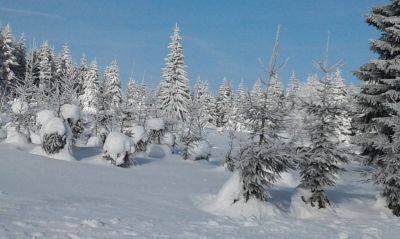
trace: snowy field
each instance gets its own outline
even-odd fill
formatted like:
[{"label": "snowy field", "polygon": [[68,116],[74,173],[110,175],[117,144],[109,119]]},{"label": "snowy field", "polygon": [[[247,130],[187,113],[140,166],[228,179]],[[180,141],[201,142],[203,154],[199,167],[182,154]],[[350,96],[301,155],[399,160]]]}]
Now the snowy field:
[{"label": "snowy field", "polygon": [[[333,206],[332,210],[322,212],[307,208],[295,197],[296,173],[284,175],[284,178],[273,191],[271,202],[262,204],[250,201],[246,206],[239,203],[232,205],[227,201],[235,191],[235,178],[221,166],[226,147],[227,138],[223,134],[209,133],[209,139],[214,146],[211,161],[183,161],[176,155],[153,155],[161,157],[149,157],[143,154],[137,157],[137,166],[125,169],[104,164],[100,159],[100,148],[74,148],[76,162],[57,160],[27,153],[35,146],[19,147],[4,143],[0,143],[0,238],[190,238],[300,238],[400,238],[400,219],[396,218],[376,200],[377,189],[371,184],[361,184],[357,165],[348,165],[348,170],[338,181],[338,187],[328,194]],[[223,186],[229,179],[229,184]]]}]

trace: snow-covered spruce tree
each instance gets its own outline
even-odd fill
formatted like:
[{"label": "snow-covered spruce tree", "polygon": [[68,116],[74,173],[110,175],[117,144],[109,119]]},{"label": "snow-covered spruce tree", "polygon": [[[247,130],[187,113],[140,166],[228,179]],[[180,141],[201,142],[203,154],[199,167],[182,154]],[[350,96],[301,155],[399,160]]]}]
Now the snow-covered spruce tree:
[{"label": "snow-covered spruce tree", "polygon": [[317,67],[321,70],[324,75],[320,81],[320,87],[316,89],[316,100],[304,101],[303,104],[307,117],[304,122],[304,127],[309,143],[300,148],[298,153],[301,182],[301,186],[310,192],[310,196],[302,195],[302,199],[306,204],[310,203],[311,207],[326,208],[330,203],[325,193],[328,188],[334,187],[337,174],[344,170],[339,164],[346,163],[349,155],[346,149],[342,147],[337,134],[337,123],[336,119],[342,115],[345,110],[342,104],[335,102],[335,83],[329,75],[333,70],[338,68],[341,63],[328,67],[328,58],[329,36],[328,34],[326,57],[323,64],[318,64]]},{"label": "snow-covered spruce tree", "polygon": [[188,120],[186,126],[187,130],[184,132],[181,138],[182,144],[183,142],[182,155],[183,159],[185,160],[189,159],[193,157],[192,153],[194,148],[196,147],[198,142],[203,139],[202,138],[202,130],[199,126],[199,121],[201,118],[201,114],[200,112],[201,108],[199,104],[194,100],[192,100],[192,102],[189,108],[189,115]]},{"label": "snow-covered spruce tree", "polygon": [[296,102],[298,101],[297,99],[298,93],[300,89],[300,84],[295,74],[295,72],[292,72],[292,73],[289,80],[286,93],[286,104],[289,109],[289,110],[295,108]]},{"label": "snow-covered spruce tree", "polygon": [[0,95],[0,107],[8,100],[5,98],[13,98],[15,92],[16,82],[16,75],[14,71],[16,66],[18,66],[17,57],[16,58],[17,53],[15,48],[15,44],[14,39],[11,33],[10,27],[11,26],[7,25],[0,30]]},{"label": "snow-covered spruce tree", "polygon": [[217,128],[218,127],[225,127],[228,122],[229,117],[229,113],[231,110],[233,106],[233,99],[232,88],[229,81],[225,78],[224,79],[222,83],[219,88],[218,95],[216,100],[215,109],[216,120],[215,120]]},{"label": "snow-covered spruce tree", "polygon": [[[79,96],[80,104],[84,113],[91,114],[96,114],[97,112],[97,105],[96,107],[97,102],[96,102],[98,94],[98,89],[99,85],[98,78],[97,65],[96,60],[93,60],[89,67],[85,70],[81,70],[81,77],[83,78],[82,83],[82,91],[80,95]],[[85,72],[84,74],[82,73]]]},{"label": "snow-covered spruce tree", "polygon": [[196,82],[194,88],[193,96],[193,100],[192,104],[196,104],[198,108],[196,117],[197,116],[198,117],[197,121],[198,125],[201,130],[199,131],[203,131],[205,127],[210,126],[212,123],[212,98],[210,92],[209,93],[208,83],[207,81],[203,81],[199,78]]},{"label": "snow-covered spruce tree", "polygon": [[102,88],[102,94],[104,106],[104,112],[105,116],[109,119],[108,124],[106,127],[107,131],[110,132],[114,130],[121,131],[120,126],[121,106],[122,100],[121,87],[119,78],[118,67],[116,61],[114,61],[106,67],[104,74]]},{"label": "snow-covered spruce tree", "polygon": [[168,47],[170,51],[165,61],[165,67],[162,75],[163,79],[160,84],[159,94],[158,94],[160,110],[164,117],[173,124],[179,122],[183,122],[187,119],[188,109],[190,102],[189,88],[187,76],[185,69],[183,50],[182,48],[181,41],[180,31],[177,24],[171,37],[171,42]]},{"label": "snow-covered spruce tree", "polygon": [[38,97],[38,103],[40,104],[40,108],[45,109],[53,109],[52,104],[53,100],[52,98],[57,88],[56,81],[54,65],[54,60],[52,52],[48,45],[47,41],[45,41],[39,50],[38,55],[38,82],[40,94],[39,92]]},{"label": "snow-covered spruce tree", "polygon": [[18,41],[16,42],[15,47],[15,55],[17,63],[12,69],[14,73],[17,80],[18,81],[24,80],[25,79],[26,63],[26,54],[25,39],[24,34],[21,34],[21,35]]},{"label": "snow-covered spruce tree", "polygon": [[132,136],[131,128],[134,126],[137,121],[137,114],[136,110],[138,105],[136,101],[138,97],[138,90],[139,90],[133,76],[131,76],[128,82],[128,84],[122,103],[122,114],[121,123],[122,131],[125,135]]},{"label": "snow-covered spruce tree", "polygon": [[255,82],[250,92],[251,102],[254,105],[258,105],[258,106],[263,104],[264,97],[262,89],[262,85],[261,78],[258,78]]},{"label": "snow-covered spruce tree", "polygon": [[357,95],[357,109],[359,114],[356,119],[357,127],[360,132],[354,139],[354,142],[363,147],[363,154],[366,158],[365,163],[371,165],[375,170],[369,175],[375,183],[381,185],[383,189],[382,195],[386,200],[387,205],[394,215],[400,216],[400,151],[399,142],[400,123],[399,119],[400,89],[399,90],[400,78],[399,61],[400,51],[398,47],[399,41],[399,31],[400,23],[398,20],[400,16],[400,0],[392,0],[390,4],[383,6],[372,8],[372,14],[366,17],[366,21],[369,25],[373,26],[382,32],[381,36],[378,40],[373,40],[370,44],[370,50],[379,55],[378,59],[371,61],[360,68],[356,75],[363,83],[361,87],[361,91]]},{"label": "snow-covered spruce tree", "polygon": [[239,170],[242,183],[242,197],[246,202],[252,198],[263,201],[267,201],[271,196],[269,190],[276,181],[280,178],[280,174],[286,171],[292,167],[291,158],[291,151],[278,134],[282,129],[285,115],[284,108],[284,100],[282,95],[278,96],[272,92],[267,91],[274,88],[269,87],[271,82],[277,78],[276,60],[279,43],[279,27],[277,34],[271,57],[268,73],[268,79],[263,81],[264,87],[262,104],[251,104],[246,116],[248,120],[251,132],[251,136],[248,143],[241,148],[237,157]]},{"label": "snow-covered spruce tree", "polygon": [[78,80],[78,84],[76,88],[77,93],[79,97],[83,94],[84,94],[84,83],[86,79],[86,75],[89,69],[89,66],[87,62],[86,56],[84,53],[81,58],[79,68],[77,74]]}]

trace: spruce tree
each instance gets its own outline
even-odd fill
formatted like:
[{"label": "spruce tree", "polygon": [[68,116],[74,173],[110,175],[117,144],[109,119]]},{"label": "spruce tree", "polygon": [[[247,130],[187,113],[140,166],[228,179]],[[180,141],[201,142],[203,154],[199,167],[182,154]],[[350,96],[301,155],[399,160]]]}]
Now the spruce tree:
[{"label": "spruce tree", "polygon": [[187,75],[185,69],[183,50],[181,43],[180,31],[177,24],[171,37],[171,42],[168,47],[170,51],[165,61],[165,67],[162,75],[163,79],[161,83],[158,96],[159,100],[159,108],[162,113],[171,123],[182,122],[187,119],[188,109],[190,103],[190,99]]},{"label": "spruce tree", "polygon": [[11,26],[7,25],[0,30],[0,95],[0,106],[5,103],[6,98],[13,98],[15,93],[16,81],[15,67],[18,66],[17,56],[17,52],[15,48],[15,43],[11,31],[10,27]]},{"label": "spruce tree", "polygon": [[363,154],[366,158],[365,163],[371,165],[375,170],[370,175],[374,182],[382,186],[383,190],[382,195],[386,200],[388,206],[396,216],[400,216],[400,169],[399,124],[400,83],[398,61],[400,54],[400,49],[397,47],[399,43],[399,30],[400,24],[398,20],[400,16],[400,0],[392,0],[390,4],[373,8],[371,15],[366,17],[366,22],[378,30],[382,32],[380,38],[370,42],[370,50],[379,55],[378,59],[373,60],[362,66],[356,75],[362,82],[361,92],[357,94],[357,109],[359,113],[357,120],[357,127],[360,132],[355,138],[355,142],[363,147]]},{"label": "spruce tree", "polygon": [[94,114],[97,112],[97,99],[99,83],[98,84],[98,79],[97,64],[95,59],[90,65],[85,74],[82,74],[83,79],[82,82],[83,83],[82,88],[82,93],[79,97],[80,103],[82,107],[82,111],[85,113]]},{"label": "spruce tree", "polygon": [[224,79],[222,83],[219,88],[218,95],[217,97],[215,106],[216,124],[217,127],[224,127],[227,125],[229,118],[229,113],[231,110],[233,106],[233,99],[232,88],[229,81],[225,78]]},{"label": "spruce tree", "polygon": [[104,112],[107,117],[110,121],[108,127],[109,132],[116,129],[119,125],[121,113],[121,106],[122,100],[121,87],[119,78],[118,67],[116,61],[114,61],[109,65],[107,66],[104,73],[102,89],[103,90],[102,95],[104,99]]}]

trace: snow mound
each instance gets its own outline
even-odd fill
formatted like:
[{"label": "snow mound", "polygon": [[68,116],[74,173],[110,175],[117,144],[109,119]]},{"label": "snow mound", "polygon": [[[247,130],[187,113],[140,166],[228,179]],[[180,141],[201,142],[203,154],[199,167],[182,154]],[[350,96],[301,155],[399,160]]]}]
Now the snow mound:
[{"label": "snow mound", "polygon": [[66,161],[76,161],[76,159],[72,156],[70,151],[68,145],[66,145],[65,148],[60,151],[60,152],[52,154],[48,154],[39,146],[35,147],[34,149],[29,152],[36,155],[43,156],[49,158]]},{"label": "snow mound", "polygon": [[15,114],[20,115],[25,114],[28,110],[28,104],[26,102],[19,100],[18,100],[14,102],[13,103],[11,107],[12,112]]},{"label": "snow mound", "polygon": [[15,127],[10,127],[7,127],[7,134],[6,143],[12,144],[20,146],[25,146],[29,144],[29,143],[28,139],[26,135],[17,131]]},{"label": "snow mound", "polygon": [[87,147],[98,147],[102,145],[102,143],[100,139],[96,136],[91,136],[88,140],[86,144]]},{"label": "snow mound", "polygon": [[69,119],[73,122],[72,123],[76,124],[76,123],[80,118],[80,110],[78,106],[70,104],[63,104],[60,109],[62,117],[67,120],[68,119]]},{"label": "snow mound", "polygon": [[154,130],[158,131],[159,130],[163,130],[165,127],[165,123],[163,119],[161,118],[150,118],[146,123],[146,129],[149,130]]},{"label": "snow mound", "polygon": [[147,134],[145,128],[143,126],[137,125],[138,126],[134,126],[131,128],[132,136],[131,138],[136,145],[140,140],[145,141],[147,141]]},{"label": "snow mound", "polygon": [[36,124],[40,126],[42,126],[46,124],[49,120],[54,118],[56,117],[56,113],[54,111],[50,110],[42,110],[44,111],[39,111],[36,116]]},{"label": "snow mound", "polygon": [[168,145],[167,145],[149,144],[147,147],[146,153],[149,157],[156,158],[163,158],[171,154],[172,154],[171,149]]},{"label": "snow mound", "polygon": [[41,136],[32,131],[30,131],[30,135],[31,143],[36,144],[41,144],[42,142],[40,137]]},{"label": "snow mound", "polygon": [[0,128],[0,139],[3,139],[7,137],[7,134],[5,130]]},{"label": "snow mound", "polygon": [[166,132],[163,137],[162,139],[162,143],[168,145],[172,147],[173,145],[174,147],[175,141],[175,137],[172,133],[168,132]]},{"label": "snow mound", "polygon": [[192,148],[190,148],[190,152],[191,158],[195,160],[208,159],[211,153],[211,148],[210,144],[206,141],[205,140],[201,140],[201,141],[194,142],[194,144]]},{"label": "snow mound", "polygon": [[289,212],[293,217],[301,219],[320,218],[328,216],[332,216],[332,214],[335,214],[334,210],[330,207],[325,208],[321,209],[318,209],[318,207],[313,207],[309,204],[307,204],[303,201],[301,197],[303,196],[308,199],[311,195],[311,191],[298,187],[294,193],[291,199],[291,202]]},{"label": "snow mound", "polygon": [[41,133],[41,139],[43,140],[44,135],[48,134],[56,133],[60,135],[64,135],[66,132],[66,128],[64,122],[61,118],[51,118],[53,119],[49,119],[42,127],[40,131]]},{"label": "snow mound", "polygon": [[276,184],[276,185],[281,187],[294,188],[298,186],[300,180],[298,174],[296,173],[290,172],[283,172],[281,175],[280,181],[279,179]]},{"label": "snow mound", "polygon": [[228,180],[222,187],[216,197],[212,197],[199,204],[200,209],[212,214],[219,216],[226,216],[234,218],[244,218],[242,217],[251,218],[256,218],[260,220],[266,217],[281,215],[281,211],[277,207],[272,204],[267,202],[263,202],[255,199],[249,199],[246,203],[241,197],[241,192],[242,184],[239,172],[234,172],[232,176]]},{"label": "snow mound", "polygon": [[135,147],[133,142],[130,137],[118,132],[111,132],[107,137],[104,144],[103,149],[104,153],[112,158],[117,166],[122,164],[125,162],[125,158],[127,154],[134,153],[135,151]]}]

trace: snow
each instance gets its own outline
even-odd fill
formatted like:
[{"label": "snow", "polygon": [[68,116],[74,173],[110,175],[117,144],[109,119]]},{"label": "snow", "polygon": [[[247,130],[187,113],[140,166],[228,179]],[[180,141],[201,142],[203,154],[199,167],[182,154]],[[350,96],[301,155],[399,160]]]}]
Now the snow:
[{"label": "snow", "polygon": [[45,122],[40,131],[41,136],[42,140],[45,134],[49,134],[56,133],[60,135],[64,135],[66,132],[66,128],[64,122],[61,118],[59,118],[55,117],[57,118],[52,118]]},{"label": "snow", "polygon": [[[110,166],[101,160],[101,149],[96,147],[74,148],[74,162],[49,160],[47,156],[32,155],[6,143],[0,143],[0,238],[173,238],[216,238],[220,239],[243,238],[322,238],[326,239],[349,238],[397,238],[400,232],[399,218],[392,216],[382,199],[376,196],[378,188],[371,184],[361,183],[359,174],[360,166],[353,164],[346,166],[347,171],[339,177],[336,188],[327,192],[332,205],[332,211],[306,211],[312,214],[308,217],[304,217],[305,204],[299,201],[299,191],[290,180],[282,179],[287,183],[275,186],[272,190],[269,204],[251,200],[246,205],[243,200],[232,204],[232,199],[240,195],[240,180],[237,174],[224,171],[218,163],[223,161],[223,154],[216,154],[226,149],[226,140],[221,133],[218,139],[212,139],[216,135],[211,132],[209,140],[213,142],[212,152],[215,162],[181,160],[180,155],[166,154],[162,157],[148,157],[144,153],[136,158],[141,163],[135,167],[123,168]],[[149,147],[153,149],[167,149],[167,145]],[[297,172],[290,172],[295,181],[297,177]]]},{"label": "snow", "polygon": [[56,117],[56,113],[54,111],[50,110],[41,110],[43,111],[39,111],[36,116],[36,124],[40,126],[42,126],[48,121],[51,119]]},{"label": "snow", "polygon": [[208,158],[211,153],[211,149],[210,145],[207,141],[203,140],[195,142],[194,147],[190,149],[191,158],[195,160],[204,159]]},{"label": "snow", "polygon": [[138,125],[131,128],[132,136],[131,138],[136,145],[140,140],[145,141],[147,141],[147,134],[145,128],[142,126]]},{"label": "snow", "polygon": [[152,119],[148,119],[148,121],[146,123],[146,129],[149,130],[154,130],[158,131],[159,130],[163,130],[165,128],[165,124],[163,119],[161,118],[150,118]]},{"label": "snow", "polygon": [[147,146],[146,153],[149,157],[156,158],[163,158],[171,154],[172,154],[171,148],[167,145],[149,144]]},{"label": "snow", "polygon": [[75,124],[80,118],[80,110],[78,106],[70,104],[63,104],[60,109],[62,117],[65,119],[71,119],[71,121]]},{"label": "snow", "polygon": [[123,163],[124,158],[127,153],[134,153],[135,151],[135,147],[131,139],[127,136],[121,133],[117,132],[111,132],[107,137],[104,144],[103,149],[104,153],[108,155],[114,160],[116,161],[116,165],[119,165]]},{"label": "snow", "polygon": [[29,144],[29,143],[28,139],[26,135],[17,131],[15,127],[10,126],[8,127],[7,128],[7,134],[6,143],[12,144],[23,147]]},{"label": "snow", "polygon": [[98,147],[102,145],[102,143],[100,139],[96,136],[91,136],[88,140],[86,144],[87,147]]},{"label": "snow", "polygon": [[19,100],[16,101],[12,103],[14,104],[11,105],[11,109],[14,114],[24,114],[28,111],[28,107],[29,108],[27,103],[23,101]]},{"label": "snow", "polygon": [[174,147],[175,141],[175,137],[172,133],[168,132],[166,132],[163,137],[162,139],[162,143],[167,144],[167,145],[172,147],[173,145]]}]

